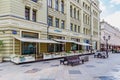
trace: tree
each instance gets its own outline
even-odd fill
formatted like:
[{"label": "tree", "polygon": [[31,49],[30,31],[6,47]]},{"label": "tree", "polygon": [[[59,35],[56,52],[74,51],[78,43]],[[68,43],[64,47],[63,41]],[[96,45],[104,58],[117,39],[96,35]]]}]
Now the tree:
[{"label": "tree", "polygon": [[0,40],[0,49],[3,45],[3,42],[4,41]]}]

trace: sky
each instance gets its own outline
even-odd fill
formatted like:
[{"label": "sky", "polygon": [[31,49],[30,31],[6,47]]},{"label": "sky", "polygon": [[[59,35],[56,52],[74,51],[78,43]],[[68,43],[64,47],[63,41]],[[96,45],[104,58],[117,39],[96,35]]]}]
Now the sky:
[{"label": "sky", "polygon": [[120,0],[99,0],[100,2],[100,9],[102,10],[101,15],[101,22],[103,20],[107,22],[111,25],[120,29]]}]

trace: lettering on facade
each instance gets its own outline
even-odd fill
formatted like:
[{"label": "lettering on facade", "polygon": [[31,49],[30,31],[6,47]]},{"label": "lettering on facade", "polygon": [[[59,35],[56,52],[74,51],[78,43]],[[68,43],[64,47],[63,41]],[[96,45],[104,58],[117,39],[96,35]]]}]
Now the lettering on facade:
[{"label": "lettering on facade", "polygon": [[80,34],[72,34],[78,36]]},{"label": "lettering on facade", "polygon": [[56,32],[63,32],[60,30],[56,30],[58,29],[54,30]]},{"label": "lettering on facade", "polygon": [[12,34],[17,34],[17,31],[16,30],[12,30]]}]

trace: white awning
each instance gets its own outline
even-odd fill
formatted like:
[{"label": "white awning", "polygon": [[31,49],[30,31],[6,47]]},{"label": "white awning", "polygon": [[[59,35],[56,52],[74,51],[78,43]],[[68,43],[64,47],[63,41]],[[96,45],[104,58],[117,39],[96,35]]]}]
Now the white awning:
[{"label": "white awning", "polygon": [[88,46],[92,46],[90,44],[78,42],[72,40],[68,40],[58,39],[54,39],[55,41],[62,42],[66,42],[64,43],[69,42],[74,43],[79,45]]},{"label": "white awning", "polygon": [[75,42],[74,43],[76,44],[86,46],[91,46],[91,45],[87,43]]},{"label": "white awning", "polygon": [[52,40],[42,39],[29,38],[25,38],[15,37],[17,39],[23,42],[29,42],[42,43],[59,43],[57,42]]},{"label": "white awning", "polygon": [[69,42],[73,43],[75,42],[71,40],[67,40],[59,39],[54,39],[55,41],[62,42]]},{"label": "white awning", "polygon": [[93,46],[87,43],[82,43],[82,45],[87,46]]}]

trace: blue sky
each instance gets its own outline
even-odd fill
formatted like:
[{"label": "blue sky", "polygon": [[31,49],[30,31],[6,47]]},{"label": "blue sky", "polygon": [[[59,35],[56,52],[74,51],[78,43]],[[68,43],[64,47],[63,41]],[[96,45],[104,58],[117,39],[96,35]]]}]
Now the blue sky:
[{"label": "blue sky", "polygon": [[100,7],[102,11],[101,16],[101,20],[103,20],[103,19],[109,23],[110,24],[114,26],[119,28],[120,30],[120,0],[99,0],[100,2]]}]

